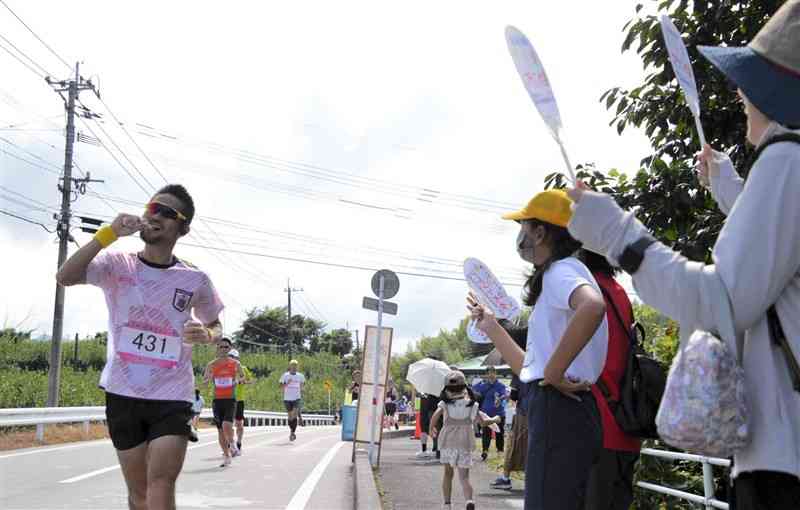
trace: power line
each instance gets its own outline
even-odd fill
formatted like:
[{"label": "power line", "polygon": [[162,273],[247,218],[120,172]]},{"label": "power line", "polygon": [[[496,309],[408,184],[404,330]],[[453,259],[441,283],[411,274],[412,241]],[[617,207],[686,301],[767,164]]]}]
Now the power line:
[{"label": "power line", "polygon": [[45,75],[53,75],[50,73],[33,59],[24,52],[18,48],[15,44],[5,37],[0,34],[0,38],[4,41],[29,61],[41,71]]},{"label": "power line", "polygon": [[[115,161],[123,170],[145,194],[145,195],[149,197],[151,193],[143,186],[139,182],[105,144],[102,144],[103,147]],[[85,120],[79,115],[78,118],[88,130],[92,133],[94,137],[100,139],[94,132]]]},{"label": "power line", "polygon": [[5,210],[0,210],[0,213],[32,224],[41,226],[43,229],[49,233],[53,233],[54,231],[49,230],[44,224],[31,219],[13,213]]},{"label": "power line", "polygon": [[0,0],[0,2],[38,41],[43,45],[55,56],[72,72],[72,66],[58,54],[46,43],[13,11],[7,4],[4,0]]},{"label": "power line", "polygon": [[[463,260],[450,259],[423,254],[413,254],[400,251],[363,245],[354,245],[345,244],[329,239],[281,231],[267,230],[232,221],[211,217],[202,217],[207,225],[214,223],[238,230],[249,231],[281,239],[281,251],[309,256],[322,256],[322,253],[309,253],[300,249],[285,248],[286,242],[317,247],[322,246],[348,254],[354,252],[360,255],[370,254],[376,259],[381,259],[380,264],[386,265],[386,258],[401,259],[401,261],[393,260],[390,264],[415,269],[414,264],[422,264],[428,266],[423,270],[444,273],[460,273],[463,264]],[[227,233],[223,236],[218,233],[217,237],[225,237],[225,246],[235,245],[269,249],[275,247],[268,240],[260,237],[235,236]],[[498,275],[513,278],[519,274],[519,269],[508,267],[500,267]],[[107,196],[110,200],[139,207],[143,204],[111,196]],[[248,240],[260,242],[261,244],[236,241],[239,240]],[[439,266],[439,268],[433,268],[429,266]],[[98,194],[92,196],[104,196]]]},{"label": "power line", "polygon": [[[184,246],[189,246],[226,252],[232,252],[245,255],[297,262],[333,267],[358,270],[370,271],[374,272],[379,270],[379,268],[319,261],[298,258],[286,257],[260,253],[209,246],[203,246],[187,243],[183,243]],[[398,271],[394,271],[396,274],[408,276],[434,279],[454,281],[466,281],[466,278],[453,277]],[[506,286],[521,287],[522,283],[510,282],[500,282]]]},{"label": "power line", "polygon": [[22,161],[30,165],[51,173],[61,176],[60,172],[45,167],[39,164],[30,161],[26,159],[0,148],[0,152],[18,160]]},{"label": "power line", "polygon": [[[140,186],[148,197],[149,197],[151,193],[157,189],[146,177],[136,165],[105,129],[101,123],[95,121],[95,123],[101,131],[105,134],[107,138],[120,153],[130,164],[137,173],[151,189],[150,193]],[[83,118],[81,117],[83,123],[96,139],[100,140],[100,138]],[[107,145],[101,142],[104,148],[111,154],[112,154]]]},{"label": "power line", "polygon": [[44,79],[46,76],[46,74],[43,74],[32,67],[16,55],[10,50],[4,46],[0,44],[0,49],[2,49],[8,53],[8,54],[15,59],[29,70],[38,76],[39,78]]}]

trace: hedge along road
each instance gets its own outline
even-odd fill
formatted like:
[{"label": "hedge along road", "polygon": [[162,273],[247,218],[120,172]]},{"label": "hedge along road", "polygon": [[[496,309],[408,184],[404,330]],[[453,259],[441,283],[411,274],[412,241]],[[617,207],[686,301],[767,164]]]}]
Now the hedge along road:
[{"label": "hedge along road", "polygon": [[[183,470],[177,485],[177,506],[183,509],[238,508],[269,509],[351,509],[353,504],[352,483],[350,464],[350,449],[340,442],[341,427],[298,427],[298,440],[292,443],[288,439],[288,427],[250,427],[245,430],[243,456],[235,458],[232,467],[219,469],[221,454],[214,429],[202,429],[198,443],[190,443]],[[0,454],[0,509],[127,509],[127,494],[114,449],[108,439],[58,446],[21,450]]]}]

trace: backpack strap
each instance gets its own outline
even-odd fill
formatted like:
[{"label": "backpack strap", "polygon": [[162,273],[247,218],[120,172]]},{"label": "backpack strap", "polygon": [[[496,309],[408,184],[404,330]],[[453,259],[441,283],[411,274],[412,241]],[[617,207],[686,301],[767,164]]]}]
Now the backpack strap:
[{"label": "backpack strap", "polygon": [[771,145],[783,142],[791,142],[800,144],[800,134],[792,133],[782,133],[784,134],[777,135],[771,138],[759,146],[754,153],[751,160],[753,166],[765,149]]},{"label": "backpack strap", "polygon": [[[768,329],[772,342],[782,350],[785,358],[792,382],[793,387],[795,391],[800,392],[800,365],[789,344],[778,315],[774,304],[767,309]],[[792,142],[800,145],[800,135],[793,133],[785,133],[771,138],[761,145],[755,152],[753,158],[754,163],[768,146],[782,142]]]},{"label": "backpack strap", "polygon": [[[604,297],[606,302],[610,304],[614,312],[615,317],[622,327],[629,339],[630,343],[630,348],[631,350],[635,349],[637,343],[635,338],[625,323],[612,298],[605,288],[598,282],[597,284],[601,291]],[[613,400],[609,389],[602,379],[598,379],[596,383],[595,383],[607,401],[611,402]]]}]

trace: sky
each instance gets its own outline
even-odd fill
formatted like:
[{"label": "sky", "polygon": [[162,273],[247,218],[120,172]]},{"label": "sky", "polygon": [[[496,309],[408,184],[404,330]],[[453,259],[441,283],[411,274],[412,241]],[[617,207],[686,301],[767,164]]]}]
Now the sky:
[{"label": "sky", "polygon": [[[602,170],[636,171],[650,146],[642,133],[630,128],[620,137],[608,124],[612,116],[598,100],[609,87],[636,87],[645,74],[636,54],[621,54],[622,27],[634,14],[635,1],[421,2],[135,2],[3,0],[54,52],[50,51],[0,5],[0,46],[15,46],[36,63],[27,67],[0,50],[0,209],[52,228],[60,200],[57,183],[64,156],[64,103],[40,75],[66,79],[75,61],[99,89],[101,101],[90,91],[81,92],[81,103],[101,118],[76,121],[83,140],[75,145],[75,164],[103,183],[92,183],[72,204],[74,212],[110,221],[119,212],[139,214],[150,195],[167,181],[186,184],[198,208],[191,235],[179,241],[175,253],[209,273],[227,306],[222,318],[228,334],[239,328],[248,308],[286,305],[286,283],[303,291],[293,293],[293,311],[325,321],[328,327],[363,331],[377,315],[360,307],[375,268],[399,271],[398,315],[383,322],[394,329],[393,352],[403,352],[420,336],[455,327],[465,314],[466,282],[401,273],[461,278],[463,259],[475,256],[490,266],[516,298],[526,269],[515,253],[516,224],[499,219],[502,212],[519,208],[543,187],[545,174],[565,168],[559,152],[523,88],[507,50],[503,29],[510,23],[526,33],[542,59],[559,103],[572,163],[593,162]],[[35,331],[34,336],[51,333],[57,256],[56,236],[38,225],[0,214],[0,241],[2,247],[0,314],[5,326]],[[64,333],[67,338],[106,330],[107,314],[101,290],[87,286],[67,288]],[[143,247],[139,238],[124,238],[110,249],[136,251]],[[78,244],[91,240],[75,220],[71,231]]]}]

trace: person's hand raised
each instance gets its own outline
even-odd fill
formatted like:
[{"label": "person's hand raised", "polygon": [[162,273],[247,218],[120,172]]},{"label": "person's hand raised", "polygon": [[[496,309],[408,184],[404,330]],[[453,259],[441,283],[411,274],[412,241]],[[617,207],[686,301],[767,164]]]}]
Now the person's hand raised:
[{"label": "person's hand raised", "polygon": [[130,235],[142,229],[142,220],[139,216],[124,213],[120,213],[111,223],[111,227],[117,237],[122,237]]}]

